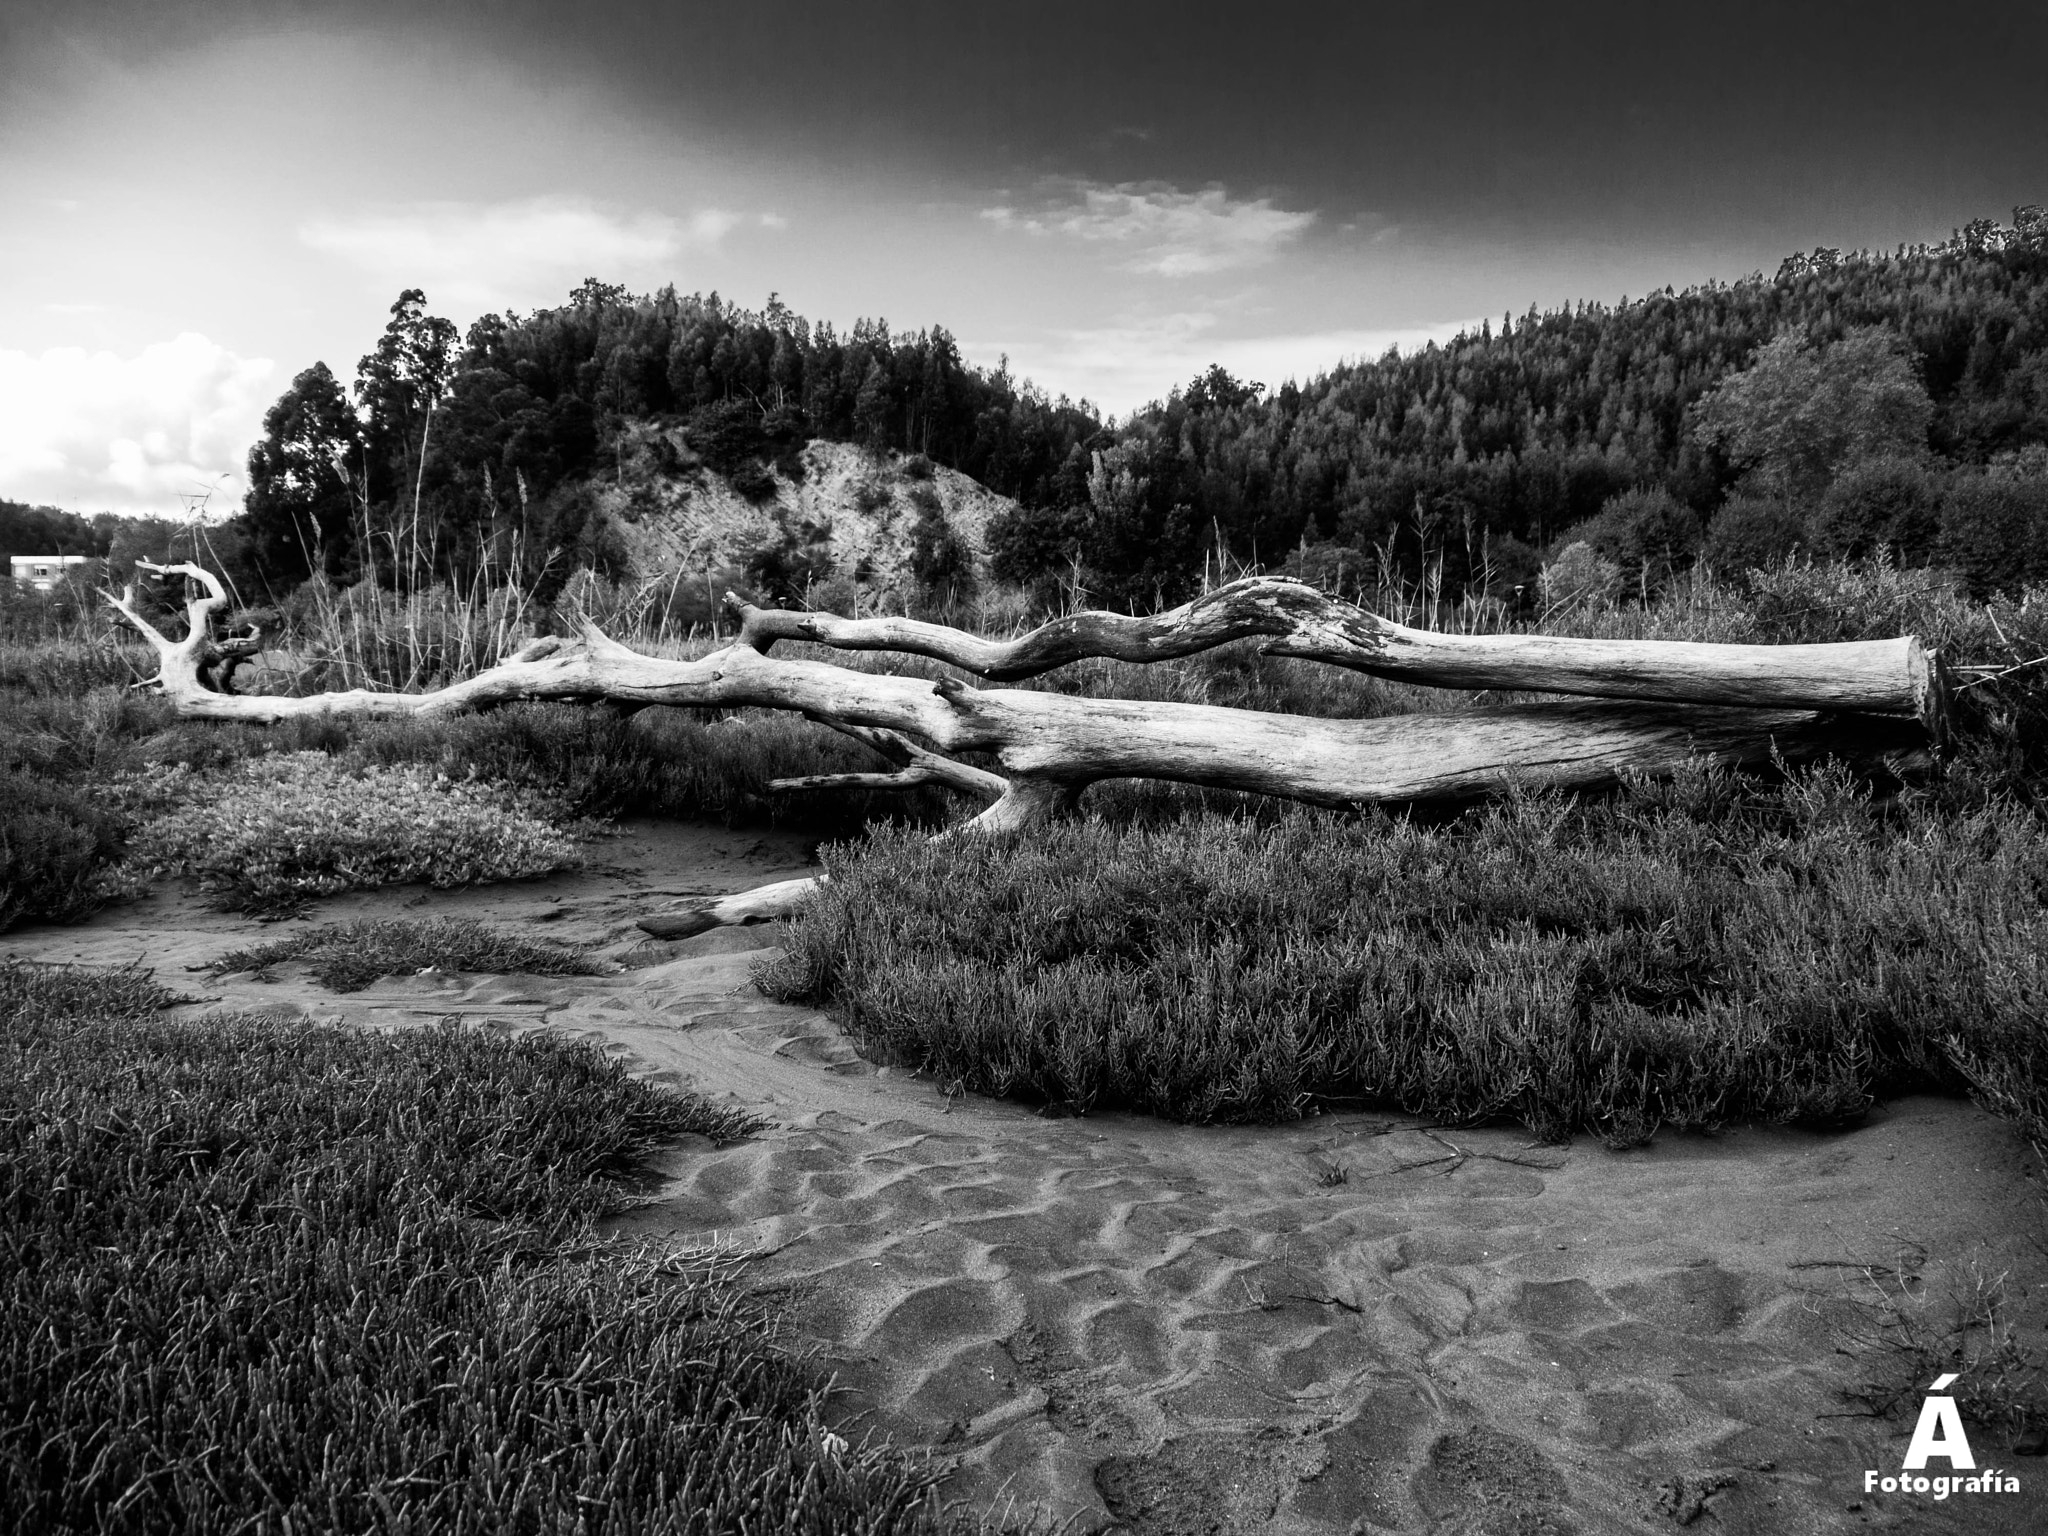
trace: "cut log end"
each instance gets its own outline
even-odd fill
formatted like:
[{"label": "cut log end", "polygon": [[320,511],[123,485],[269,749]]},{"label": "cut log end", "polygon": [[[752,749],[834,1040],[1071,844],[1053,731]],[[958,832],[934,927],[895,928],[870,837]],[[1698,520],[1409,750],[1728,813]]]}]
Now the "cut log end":
[{"label": "cut log end", "polygon": [[821,875],[786,880],[706,901],[678,911],[653,914],[638,920],[637,926],[654,937],[665,939],[684,939],[717,927],[747,925],[784,919],[794,914],[827,880]]},{"label": "cut log end", "polygon": [[1916,707],[1914,712],[1924,731],[1931,749],[1939,756],[1949,747],[1953,685],[1953,678],[1938,650],[1926,649],[1916,637],[1909,637],[1908,666]]}]

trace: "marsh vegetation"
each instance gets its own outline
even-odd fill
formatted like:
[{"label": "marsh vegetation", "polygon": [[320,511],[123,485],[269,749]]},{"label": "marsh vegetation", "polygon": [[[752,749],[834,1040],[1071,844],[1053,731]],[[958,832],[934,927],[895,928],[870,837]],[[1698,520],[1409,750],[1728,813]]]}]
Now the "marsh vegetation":
[{"label": "marsh vegetation", "polygon": [[739,1529],[884,1532],[924,1528],[930,1477],[910,1461],[843,1442],[822,1421],[819,1382],[778,1344],[766,1313],[721,1273],[714,1254],[644,1254],[600,1237],[592,1223],[622,1206],[644,1154],[675,1136],[742,1137],[756,1124],[745,1115],[633,1081],[589,1046],[445,1028],[380,1035],[219,1016],[194,1025],[157,1018],[169,995],[143,973],[0,965],[0,1344],[0,1524],[19,1532],[573,1529],[598,1506],[651,1533]]}]

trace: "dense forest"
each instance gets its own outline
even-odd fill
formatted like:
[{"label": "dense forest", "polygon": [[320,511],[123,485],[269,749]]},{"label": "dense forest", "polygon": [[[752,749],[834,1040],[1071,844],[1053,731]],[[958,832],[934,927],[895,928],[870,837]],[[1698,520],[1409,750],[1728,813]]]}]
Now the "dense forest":
[{"label": "dense forest", "polygon": [[[611,561],[595,496],[631,423],[678,425],[695,458],[753,495],[804,472],[796,450],[815,437],[926,457],[972,476],[1019,503],[990,528],[993,575],[1069,599],[1145,606],[1185,596],[1210,568],[1259,564],[1351,590],[1388,578],[1533,596],[1555,580],[1645,591],[1701,558],[1732,571],[1802,550],[1952,566],[1978,591],[2048,581],[2048,217],[2030,205],[2008,226],[1978,220],[1939,245],[1794,255],[1772,276],[1502,318],[1448,344],[1346,365],[1274,391],[1216,368],[1122,422],[964,360],[943,328],[904,333],[864,320],[843,335],[770,301],[756,312],[707,296],[640,295],[591,279],[553,310],[483,317],[463,336],[408,289],[348,389],[323,363],[301,372],[266,417],[242,514],[213,532],[208,552],[250,588],[278,596],[316,572],[337,583],[505,580],[552,589],[576,567]],[[3,505],[0,543],[45,517],[39,545],[115,556],[123,524]]]},{"label": "dense forest", "polygon": [[1774,276],[1508,318],[1443,346],[1338,368],[1306,385],[1269,392],[1217,372],[1134,416],[1093,463],[1088,496],[1026,510],[1004,531],[997,562],[1012,579],[1043,575],[1080,556],[1104,596],[1134,602],[1184,592],[1218,542],[1232,557],[1324,575],[1346,558],[1360,578],[1389,560],[1413,578],[1435,560],[1452,590],[1489,571],[1496,585],[1528,582],[1540,555],[1581,541],[1625,578],[1656,577],[1705,553],[1726,568],[1764,562],[1796,546],[1862,556],[1882,543],[1904,562],[1957,564],[1977,586],[2048,579],[2048,219],[2026,206],[2010,227],[1975,222],[1946,243],[1883,254],[1821,250],[1787,259]]}]

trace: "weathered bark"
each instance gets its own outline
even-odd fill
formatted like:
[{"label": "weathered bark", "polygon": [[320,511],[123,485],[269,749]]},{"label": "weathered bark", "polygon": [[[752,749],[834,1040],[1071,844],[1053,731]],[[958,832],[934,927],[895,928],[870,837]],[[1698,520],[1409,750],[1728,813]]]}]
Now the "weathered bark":
[{"label": "weathered bark", "polygon": [[[571,699],[698,707],[760,706],[795,711],[848,732],[922,775],[996,799],[961,830],[1018,830],[1061,810],[1091,782],[1120,777],[1155,778],[1336,806],[1472,798],[1515,786],[1596,788],[1629,773],[1667,774],[1698,756],[1735,767],[1798,760],[1833,751],[1905,767],[1926,761],[1927,736],[1912,708],[1882,716],[1829,710],[1711,706],[1605,698],[1536,703],[1368,720],[1325,719],[1200,705],[1088,698],[883,675],[766,653],[781,619],[803,617],[749,612],[754,638],[692,661],[645,656],[587,627],[577,639],[537,641],[494,669],[441,690],[414,695],[354,691],[304,698],[226,696],[205,689],[194,661],[221,593],[206,572],[182,567],[213,594],[191,604],[192,635],[173,643],[143,621],[127,598],[116,603],[159,651],[162,687],[181,713],[195,717],[265,722],[320,714],[431,715],[515,699]],[[1690,652],[1800,652],[1807,691],[1822,693],[1812,653],[1845,653],[1854,697],[1898,703],[1910,699],[1911,666],[1926,657],[1907,641],[1844,647],[1677,647]],[[675,932],[784,915],[815,883],[795,881],[711,903],[675,919]],[[1558,683],[1584,662],[1552,667],[1541,650],[1506,658],[1486,686],[1529,687],[1536,674]],[[1719,689],[1760,673],[1745,656],[1740,666],[1639,668],[1668,688],[1685,676],[1706,677]],[[962,752],[992,753],[1009,778],[948,760]],[[931,647],[976,638],[925,625]],[[1876,685],[1887,665],[1907,676],[1887,693]],[[903,783],[902,774],[858,777]]]},{"label": "weathered bark", "polygon": [[742,619],[741,643],[765,652],[778,639],[808,640],[838,649],[890,651],[930,656],[994,681],[1018,681],[1091,656],[1143,663],[1182,657],[1240,639],[1267,636],[1269,653],[1315,660],[1406,682],[1457,689],[1554,692],[1594,697],[1737,706],[1826,710],[1902,715],[1930,720],[1940,691],[1937,663],[1915,638],[1816,645],[1742,645],[1665,641],[1621,641],[1530,635],[1468,635],[1409,629],[1297,582],[1260,576],[1230,584],[1169,612],[1143,617],[1088,611],[1057,619],[1013,640],[998,641],[907,618],[846,619],[830,614],[763,610],[727,598]]}]

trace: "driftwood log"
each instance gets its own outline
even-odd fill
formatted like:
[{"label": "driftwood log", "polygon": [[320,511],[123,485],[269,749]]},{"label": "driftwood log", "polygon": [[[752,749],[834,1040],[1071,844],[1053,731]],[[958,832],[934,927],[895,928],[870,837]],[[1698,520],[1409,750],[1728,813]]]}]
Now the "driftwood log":
[{"label": "driftwood log", "polygon": [[1019,638],[1001,641],[903,617],[848,619],[827,613],[764,610],[727,598],[742,623],[740,643],[764,652],[781,639],[809,641],[839,649],[917,654],[943,661],[992,681],[1022,681],[1074,661],[1094,657],[1145,663],[1184,657],[1242,638],[1267,638],[1266,652],[1328,663],[1395,680],[1452,689],[1552,692],[1602,698],[1927,716],[1939,706],[1938,665],[1916,638],[1809,645],[1749,645],[1446,633],[1408,628],[1291,580],[1252,577],[1227,585],[1172,611],[1147,617],[1088,611],[1051,621]]},{"label": "driftwood log", "polygon": [[[781,786],[946,784],[991,802],[959,831],[1021,829],[1070,807],[1087,784],[1118,777],[1156,778],[1337,806],[1479,797],[1513,787],[1596,788],[1629,773],[1668,774],[1696,757],[1738,767],[1836,753],[1904,768],[1924,763],[1939,732],[1944,689],[1939,661],[1913,638],[1829,645],[1757,646],[1441,634],[1404,628],[1293,581],[1253,577],[1154,617],[1077,613],[1005,642],[904,618],[859,619],[758,609],[728,597],[742,625],[738,641],[693,661],[639,654],[586,625],[576,637],[537,639],[486,673],[417,695],[357,690],[294,698],[225,694],[206,686],[210,620],[227,598],[210,572],[188,565],[143,568],[189,578],[204,590],[188,605],[186,637],[172,641],[140,616],[132,590],[110,600],[157,651],[160,689],[188,717],[267,723],[304,715],[428,716],[530,699],[792,710],[857,737],[897,766],[893,772],[781,781]],[[1265,637],[1266,649],[1417,683],[1461,688],[1574,694],[1575,698],[1380,719],[1326,719],[1202,705],[1105,699],[885,675],[771,654],[778,640],[924,655],[992,679],[1020,679],[1090,656],[1143,662],[1188,655],[1245,637]],[[816,884],[802,879],[764,887],[641,924],[662,936],[786,915]],[[956,761],[959,753],[992,754],[1001,774]]]}]

